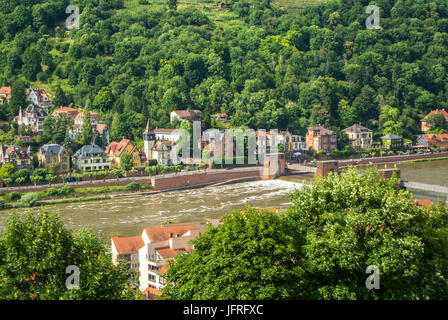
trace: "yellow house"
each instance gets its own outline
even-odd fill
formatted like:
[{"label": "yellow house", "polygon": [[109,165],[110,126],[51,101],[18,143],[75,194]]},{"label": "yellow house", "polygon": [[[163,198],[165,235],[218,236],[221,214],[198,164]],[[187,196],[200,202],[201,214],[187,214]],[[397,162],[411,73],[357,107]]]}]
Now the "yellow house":
[{"label": "yellow house", "polygon": [[56,144],[47,144],[40,148],[37,155],[38,157],[40,167],[47,168],[52,164],[59,163],[61,172],[70,172],[70,156],[67,150],[63,146]]},{"label": "yellow house", "polygon": [[121,168],[120,157],[125,153],[130,155],[132,163],[132,168],[136,169],[139,168],[144,168],[146,164],[146,157],[142,151],[135,146],[133,144],[129,139],[124,139],[119,142],[113,142],[107,147],[105,151],[109,158],[109,160],[115,168],[119,169]]}]

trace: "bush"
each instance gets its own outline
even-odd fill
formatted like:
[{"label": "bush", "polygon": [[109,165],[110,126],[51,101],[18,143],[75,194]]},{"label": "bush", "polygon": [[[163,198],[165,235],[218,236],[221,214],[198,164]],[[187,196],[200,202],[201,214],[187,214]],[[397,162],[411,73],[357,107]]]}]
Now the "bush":
[{"label": "bush", "polygon": [[135,191],[140,189],[140,184],[139,184],[136,182],[133,182],[129,183],[126,187],[127,190],[130,190]]},{"label": "bush", "polygon": [[59,194],[59,191],[57,189],[53,188],[50,188],[45,190],[44,189],[43,194],[46,196],[54,196]]},{"label": "bush", "polygon": [[67,195],[71,194],[75,192],[74,188],[73,188],[69,186],[65,186],[63,187],[59,190],[59,194],[62,195]]},{"label": "bush", "polygon": [[21,194],[18,192],[12,192],[8,194],[5,197],[5,199],[9,202],[15,201],[20,199],[21,198]]},{"label": "bush", "polygon": [[28,193],[23,196],[20,201],[23,206],[25,206],[29,207],[34,206],[39,198],[38,194],[34,192],[35,193]]}]

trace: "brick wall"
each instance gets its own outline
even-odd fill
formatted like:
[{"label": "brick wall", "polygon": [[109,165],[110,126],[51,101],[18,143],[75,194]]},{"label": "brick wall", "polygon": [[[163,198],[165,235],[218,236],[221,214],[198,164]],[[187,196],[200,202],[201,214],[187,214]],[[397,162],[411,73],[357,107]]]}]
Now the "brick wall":
[{"label": "brick wall", "polygon": [[256,177],[260,175],[260,169],[255,170],[251,170],[243,171],[243,170],[223,172],[213,172],[215,173],[203,172],[197,173],[190,175],[182,175],[160,178],[152,178],[151,181],[155,191],[178,188],[181,187],[198,185],[235,179],[249,177]]}]

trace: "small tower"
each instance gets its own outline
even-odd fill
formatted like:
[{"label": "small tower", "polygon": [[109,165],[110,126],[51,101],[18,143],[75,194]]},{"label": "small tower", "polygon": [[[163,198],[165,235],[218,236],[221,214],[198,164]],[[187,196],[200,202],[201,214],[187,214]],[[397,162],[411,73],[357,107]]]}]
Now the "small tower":
[{"label": "small tower", "polygon": [[155,143],[156,139],[155,134],[151,127],[151,122],[149,117],[146,128],[143,134],[144,148],[144,152],[148,160],[152,159],[152,157],[151,150]]}]

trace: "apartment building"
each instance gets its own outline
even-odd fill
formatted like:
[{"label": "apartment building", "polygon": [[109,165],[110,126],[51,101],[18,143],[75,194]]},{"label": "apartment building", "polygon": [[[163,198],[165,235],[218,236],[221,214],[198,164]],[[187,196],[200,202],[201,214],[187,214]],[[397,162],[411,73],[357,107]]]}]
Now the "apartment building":
[{"label": "apartment building", "polygon": [[322,126],[317,126],[315,127],[309,127],[306,136],[306,141],[307,149],[313,149],[316,151],[322,150],[328,152],[334,151],[337,147],[337,135],[334,131],[326,129]]},{"label": "apartment building", "polygon": [[352,148],[359,149],[367,149],[372,147],[373,141],[373,131],[365,127],[360,124],[355,124],[343,130],[347,135],[349,140],[349,144]]}]

